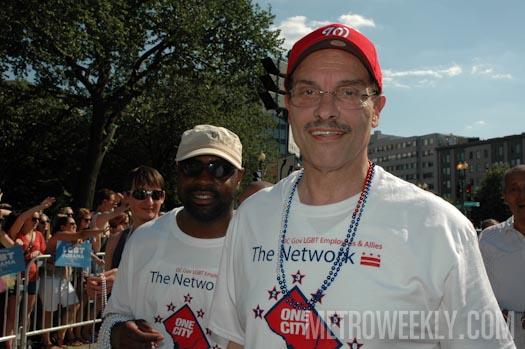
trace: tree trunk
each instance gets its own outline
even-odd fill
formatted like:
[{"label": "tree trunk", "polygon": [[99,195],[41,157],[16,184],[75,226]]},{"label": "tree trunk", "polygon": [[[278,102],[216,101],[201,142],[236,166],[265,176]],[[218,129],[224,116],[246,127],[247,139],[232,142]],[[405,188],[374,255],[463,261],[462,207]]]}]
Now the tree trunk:
[{"label": "tree trunk", "polygon": [[96,188],[98,176],[105,156],[109,146],[114,136],[114,127],[111,125],[106,125],[109,111],[101,105],[103,103],[95,103],[93,110],[93,121],[91,125],[89,142],[88,144],[87,155],[83,163],[78,182],[77,182],[74,194],[74,208],[77,209],[81,207],[92,209],[93,200]]}]

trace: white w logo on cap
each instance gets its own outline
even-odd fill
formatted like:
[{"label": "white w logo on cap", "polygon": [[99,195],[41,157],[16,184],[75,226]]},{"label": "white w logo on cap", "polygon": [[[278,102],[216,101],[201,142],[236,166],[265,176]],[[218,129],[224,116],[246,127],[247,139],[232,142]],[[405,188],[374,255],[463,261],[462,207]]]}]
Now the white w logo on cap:
[{"label": "white w logo on cap", "polygon": [[323,35],[330,36],[330,35],[337,36],[346,37],[348,36],[350,32],[348,28],[342,27],[330,27],[326,28],[321,32]]}]

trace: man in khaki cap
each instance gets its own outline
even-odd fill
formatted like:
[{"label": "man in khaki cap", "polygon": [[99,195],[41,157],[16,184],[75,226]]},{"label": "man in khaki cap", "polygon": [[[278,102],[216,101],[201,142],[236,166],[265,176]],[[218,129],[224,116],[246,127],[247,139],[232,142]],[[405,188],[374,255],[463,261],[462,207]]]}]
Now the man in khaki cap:
[{"label": "man in khaki cap", "polygon": [[215,286],[224,237],[233,212],[235,192],[239,187],[244,171],[242,167],[242,146],[238,136],[226,128],[207,125],[199,125],[183,133],[177,154],[177,188],[179,197],[184,206],[176,208],[162,216],[139,227],[126,246],[119,268],[119,272],[106,308],[104,320],[99,335],[99,348],[140,348],[160,346],[164,348],[225,348],[227,343],[211,341],[206,327],[212,295]]}]

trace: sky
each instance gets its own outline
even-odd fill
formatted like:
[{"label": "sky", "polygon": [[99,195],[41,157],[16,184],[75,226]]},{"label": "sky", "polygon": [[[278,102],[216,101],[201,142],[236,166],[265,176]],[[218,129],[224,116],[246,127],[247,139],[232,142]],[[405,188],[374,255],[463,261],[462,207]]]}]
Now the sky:
[{"label": "sky", "polygon": [[381,120],[378,130],[385,134],[401,136],[419,136],[432,133],[440,133],[485,139],[525,133],[525,1],[521,0],[334,0],[256,0],[263,10],[269,7],[275,16],[273,29],[279,29],[286,49],[290,49],[294,42],[311,31],[323,25],[338,22],[354,27],[370,39],[376,46],[383,74],[384,93],[387,103],[381,114]]}]

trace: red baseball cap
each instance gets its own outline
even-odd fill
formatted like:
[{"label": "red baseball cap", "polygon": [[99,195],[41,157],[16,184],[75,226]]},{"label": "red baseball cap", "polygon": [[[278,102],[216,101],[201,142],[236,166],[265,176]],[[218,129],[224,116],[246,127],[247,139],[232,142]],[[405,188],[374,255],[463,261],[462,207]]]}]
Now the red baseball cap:
[{"label": "red baseball cap", "polygon": [[304,37],[295,43],[290,52],[287,71],[287,76],[290,77],[303,59],[314,51],[331,48],[345,50],[358,57],[368,70],[382,91],[382,74],[375,47],[373,43],[362,34],[354,29],[342,24],[330,24],[317,29]]}]

